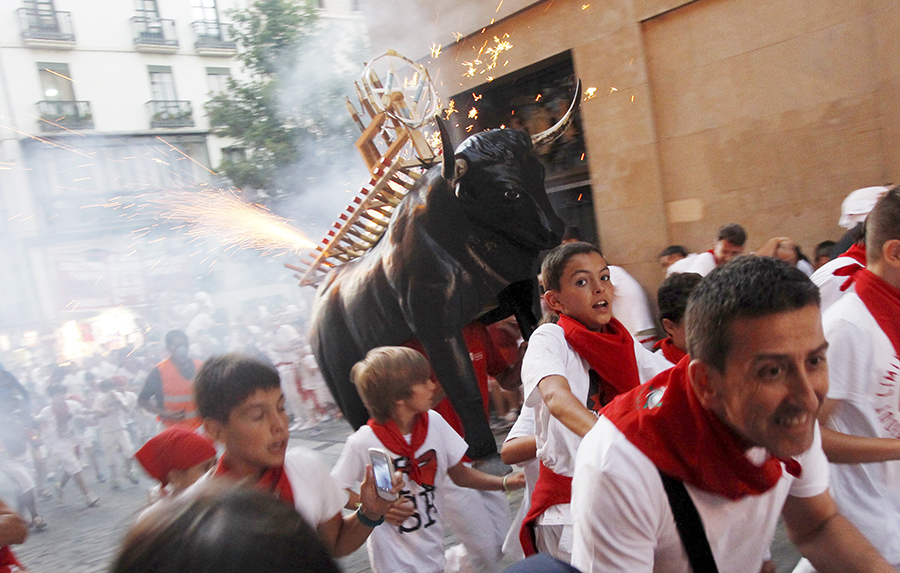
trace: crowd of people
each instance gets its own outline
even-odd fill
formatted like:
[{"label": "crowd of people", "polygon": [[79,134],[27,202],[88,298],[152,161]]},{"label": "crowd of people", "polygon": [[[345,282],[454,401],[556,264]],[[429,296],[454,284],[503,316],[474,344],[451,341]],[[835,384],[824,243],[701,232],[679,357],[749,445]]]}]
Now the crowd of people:
[{"label": "crowd of people", "polygon": [[[721,226],[709,251],[692,254],[675,244],[659,253],[667,274],[656,295],[658,314],[648,322],[649,300],[623,269],[610,265],[602,250],[570,229],[561,245],[544,256],[540,274],[544,320],[525,343],[511,321],[488,326],[475,322],[463,330],[487,416],[505,435],[502,462],[522,468],[509,473],[481,471],[466,455],[465,429],[416,342],[372,349],[350,374],[371,419],[348,438],[334,468],[307,447],[289,446],[290,434],[339,414],[296,324],[282,323],[262,342],[252,328],[237,326],[227,341],[211,343],[207,328],[199,328],[209,353],[179,329],[165,334],[165,359],[122,353],[117,360],[22,375],[0,370],[0,405],[3,409],[1,470],[18,483],[17,499],[0,503],[0,568],[18,566],[10,547],[48,526],[34,503],[40,495],[60,499],[71,478],[88,508],[102,502],[84,478],[85,469],[116,488],[122,479],[137,481],[136,464],[156,482],[150,501],[124,540],[112,571],[338,571],[335,559],[366,545],[373,572],[499,571],[503,556],[519,561],[509,571],[748,571],[775,571],[769,550],[780,519],[803,558],[795,571],[890,571],[900,569],[900,401],[900,187],[859,189],[845,200],[841,221],[848,236],[819,244],[811,261],[789,237],[772,237],[750,254],[746,231],[736,222]],[[507,493],[526,489],[518,515],[510,520]],[[445,527],[453,531],[461,544],[445,550]]]}]

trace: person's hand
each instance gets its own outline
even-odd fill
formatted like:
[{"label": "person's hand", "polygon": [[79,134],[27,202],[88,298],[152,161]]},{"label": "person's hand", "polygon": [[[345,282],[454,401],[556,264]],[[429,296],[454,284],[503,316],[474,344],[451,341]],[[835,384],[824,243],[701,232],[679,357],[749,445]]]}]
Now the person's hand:
[{"label": "person's hand", "polygon": [[[361,509],[365,516],[376,521],[389,512],[394,502],[380,497],[377,490],[373,467],[367,463],[365,477],[360,486],[360,497]],[[398,494],[403,485],[403,480],[401,472],[394,472],[392,479],[393,485],[392,492]]]},{"label": "person's hand", "polygon": [[400,527],[408,518],[415,514],[415,507],[412,501],[405,497],[401,496],[395,501],[393,503],[390,509],[385,515],[385,521],[392,526]]},{"label": "person's hand", "polygon": [[505,487],[506,491],[512,491],[516,490],[523,489],[526,485],[524,472],[516,472],[518,473],[508,474],[505,478]]}]

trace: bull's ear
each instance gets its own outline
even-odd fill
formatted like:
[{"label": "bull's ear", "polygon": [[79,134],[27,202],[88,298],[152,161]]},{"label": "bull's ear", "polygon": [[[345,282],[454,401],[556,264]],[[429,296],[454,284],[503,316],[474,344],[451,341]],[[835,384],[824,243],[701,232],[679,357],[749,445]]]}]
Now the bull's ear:
[{"label": "bull's ear", "polygon": [[439,115],[435,115],[435,119],[439,129],[442,148],[442,175],[445,180],[452,181],[455,179],[455,173],[454,148],[448,131],[444,122]]},{"label": "bull's ear", "polygon": [[468,163],[465,159],[457,158],[455,162],[455,166],[454,177],[451,183],[455,184],[455,193],[458,198],[465,203],[472,203],[472,197],[462,189],[462,187],[459,182],[464,177],[468,170]]}]

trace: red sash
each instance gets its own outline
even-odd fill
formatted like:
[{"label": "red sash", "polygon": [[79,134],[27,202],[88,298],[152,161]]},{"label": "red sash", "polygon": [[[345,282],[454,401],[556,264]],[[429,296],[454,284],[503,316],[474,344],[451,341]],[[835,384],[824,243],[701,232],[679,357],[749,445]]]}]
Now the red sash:
[{"label": "red sash", "polygon": [[658,341],[654,345],[654,350],[659,350],[661,348],[663,356],[673,364],[676,364],[687,354],[676,346],[670,337],[667,337]]},{"label": "red sash", "polygon": [[882,330],[890,340],[894,348],[895,353],[900,357],[900,291],[867,269],[862,269],[856,275],[856,291],[859,296]]},{"label": "red sash", "polygon": [[529,510],[522,524],[519,537],[521,546],[526,557],[537,553],[536,538],[534,529],[538,519],[546,510],[555,505],[570,503],[572,488],[572,477],[564,476],[556,473],[549,469],[541,461],[539,472],[539,476],[532,495],[532,502]]},{"label": "red sash", "polygon": [[371,418],[367,424],[373,431],[378,439],[388,450],[407,459],[406,468],[397,468],[406,472],[412,480],[422,486],[427,485],[432,487],[435,483],[435,476],[437,468],[436,459],[431,451],[424,453],[421,460],[416,458],[416,452],[423,445],[427,435],[429,423],[428,412],[417,414],[414,420],[410,443],[407,442],[396,424],[391,420],[382,425]]},{"label": "red sash", "polygon": [[561,313],[557,324],[563,329],[566,340],[576,353],[587,361],[591,369],[597,372],[603,385],[607,386],[605,394],[607,399],[632,389],[640,383],[639,374],[635,355],[633,338],[617,319],[612,318],[602,333],[589,330],[579,322]]},{"label": "red sash", "polygon": [[26,571],[14,554],[7,545],[2,547],[0,547],[0,573],[11,573],[19,571]]},{"label": "red sash", "polygon": [[743,455],[747,445],[713,413],[703,408],[690,385],[688,378],[689,357],[685,357],[675,367],[660,374],[634,390],[618,397],[601,412],[643,453],[663,472],[674,478],[692,485],[702,490],[734,500],[750,495],[760,495],[775,486],[782,474],[782,462],[791,475],[800,476],[800,464],[794,460],[781,460],[771,457],[760,466],[755,465]]},{"label": "red sash", "polygon": [[[284,469],[283,465],[267,468],[254,486],[259,490],[271,492],[280,499],[294,508],[294,498],[291,484]],[[214,476],[224,476],[229,477],[229,470],[225,462],[225,454],[219,460],[214,472]]]},{"label": "red sash", "polygon": [[833,273],[834,276],[845,276],[849,278],[841,285],[840,290],[842,292],[846,291],[855,280],[857,272],[865,268],[867,261],[865,247],[855,244],[838,257],[852,258],[855,262],[836,269]]}]

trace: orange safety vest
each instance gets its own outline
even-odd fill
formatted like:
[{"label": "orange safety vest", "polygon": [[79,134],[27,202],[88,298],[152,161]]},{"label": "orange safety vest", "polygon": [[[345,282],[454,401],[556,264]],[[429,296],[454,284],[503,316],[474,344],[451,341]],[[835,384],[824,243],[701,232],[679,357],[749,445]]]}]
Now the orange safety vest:
[{"label": "orange safety vest", "polygon": [[[193,380],[189,380],[183,377],[171,359],[167,359],[156,365],[161,376],[163,395],[163,408],[168,411],[185,411],[188,415],[182,420],[161,419],[162,423],[167,427],[178,425],[196,429],[201,425],[202,421],[196,413],[196,404],[194,400],[194,389]],[[195,373],[200,368],[201,362],[194,359]]]}]

